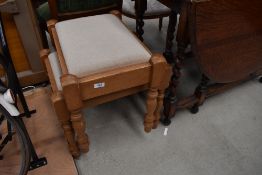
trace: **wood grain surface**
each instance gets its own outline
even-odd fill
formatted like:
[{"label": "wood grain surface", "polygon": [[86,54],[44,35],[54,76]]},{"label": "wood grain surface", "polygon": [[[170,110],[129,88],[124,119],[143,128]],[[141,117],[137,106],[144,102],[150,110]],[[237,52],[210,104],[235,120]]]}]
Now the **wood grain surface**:
[{"label": "wood grain surface", "polygon": [[[29,172],[28,175],[76,175],[78,174],[72,157],[68,150],[66,141],[65,141],[62,130],[53,110],[49,96],[49,93],[47,89],[37,89],[26,94],[26,99],[30,108],[38,110],[36,114],[34,114],[32,118],[24,120],[25,122],[31,138],[37,152],[40,157],[45,156],[48,161],[48,165],[34,170]],[[15,170],[16,164],[9,163],[9,167],[4,165],[0,160],[0,174],[3,175],[7,174],[10,175],[17,175],[11,171]],[[13,149],[15,145],[8,145],[7,149],[4,150],[8,152],[8,149]],[[5,171],[7,173],[1,173]],[[6,161],[5,164],[8,164]],[[8,171],[4,170],[8,169]],[[14,166],[14,168],[11,167]]]},{"label": "wood grain surface", "polygon": [[262,0],[244,0],[240,1],[236,0],[213,0],[207,2],[193,3],[190,18],[191,33],[193,40],[192,46],[193,45],[200,66],[205,75],[209,77],[212,80],[219,83],[226,83],[235,81],[246,78],[246,77],[262,68],[262,15],[261,11],[262,7]]}]

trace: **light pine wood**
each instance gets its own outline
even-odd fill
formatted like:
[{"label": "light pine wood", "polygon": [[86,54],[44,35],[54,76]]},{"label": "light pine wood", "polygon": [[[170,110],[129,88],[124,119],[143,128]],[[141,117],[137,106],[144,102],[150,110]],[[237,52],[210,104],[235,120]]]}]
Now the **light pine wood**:
[{"label": "light pine wood", "polygon": [[[146,132],[150,132],[152,128],[156,128],[160,117],[160,113],[163,101],[163,96],[164,90],[168,83],[171,68],[166,62],[165,58],[160,54],[153,54],[150,61],[138,64],[126,66],[109,70],[105,70],[98,73],[87,75],[83,77],[79,77],[69,74],[67,68],[56,31],[55,26],[56,20],[48,21],[48,27],[57,52],[60,65],[62,71],[62,75],[60,79],[62,86],[62,94],[65,100],[66,107],[70,114],[70,120],[76,136],[76,142],[81,152],[87,152],[89,148],[89,144],[88,137],[85,132],[85,123],[83,115],[81,112],[82,108],[87,107],[91,107],[129,95],[148,89],[147,108],[147,113],[144,122]],[[45,63],[48,74],[49,75],[53,93],[56,93],[57,89],[54,79],[50,64],[47,60],[48,51],[43,50],[40,54]],[[94,88],[95,83],[103,83],[106,85],[101,88]],[[68,135],[73,135],[73,131],[66,130]],[[68,118],[63,120],[63,123],[69,123]],[[119,17],[119,12],[111,12],[115,15]],[[56,109],[57,112],[62,109]],[[144,44],[143,46],[148,50]],[[62,108],[61,106],[57,108]]]},{"label": "light pine wood", "polygon": [[84,106],[88,108],[94,107],[100,104],[102,104],[108,102],[124,97],[134,94],[138,93],[139,92],[144,91],[148,89],[148,85],[144,85],[136,87],[135,87],[128,89],[127,89],[113,93],[108,94],[106,95],[100,96],[84,101]]},{"label": "light pine wood", "polygon": [[70,113],[67,109],[66,106],[65,101],[61,92],[55,92],[57,93],[53,93],[51,98],[55,111],[60,122],[64,131],[64,135],[66,140],[67,140],[69,149],[73,157],[77,157],[81,154],[80,153],[74,138],[75,136],[70,119]]},{"label": "light pine wood", "polygon": [[145,116],[144,123],[144,129],[146,133],[150,132],[153,127],[154,123],[155,116],[154,112],[157,106],[157,97],[158,93],[157,88],[152,88],[151,86],[148,92],[147,97],[147,98],[146,102],[147,112]]},{"label": "light pine wood", "polygon": [[[78,174],[73,158],[68,150],[66,142],[63,136],[63,132],[61,128],[56,126],[60,125],[59,124],[56,118],[56,115],[52,107],[51,101],[49,97],[50,90],[47,88],[40,88],[25,93],[25,97],[30,109],[36,109],[37,111],[30,119],[24,118],[24,121],[34,146],[35,146],[37,154],[41,157],[45,156],[47,158],[48,164],[40,168],[28,172],[28,175],[78,175]],[[19,173],[16,173],[18,160],[17,154],[13,154],[13,156],[9,159],[5,159],[0,161],[0,175],[16,175]],[[11,142],[3,151],[3,156],[7,152],[13,151],[16,147],[15,142]]]},{"label": "light pine wood", "polygon": [[74,137],[75,137],[74,131],[72,127],[72,124],[70,120],[70,113],[67,109],[66,104],[64,98],[62,94],[58,89],[55,80],[54,75],[51,68],[51,65],[48,58],[48,54],[51,52],[47,49],[45,49],[40,51],[40,57],[45,66],[47,72],[50,80],[52,91],[53,91],[51,99],[56,113],[59,120],[64,131],[64,135],[66,140],[67,140],[69,149],[73,157],[79,157],[80,153]]},{"label": "light pine wood", "polygon": [[48,32],[50,36],[53,47],[55,45],[54,40],[53,34],[51,29],[55,27],[55,25],[58,21],[56,19],[52,19],[47,21],[47,26]]},{"label": "light pine wood", "polygon": [[158,91],[157,101],[157,105],[155,109],[154,114],[155,118],[153,122],[153,127],[151,128],[156,129],[159,123],[160,117],[161,119],[160,115],[161,117],[160,113],[163,105],[164,94],[164,90],[162,89]]},{"label": "light pine wood", "polygon": [[[150,74],[151,68],[150,63],[143,63],[141,64],[133,65],[107,71],[88,76],[85,77],[80,79],[80,86],[82,98],[85,100],[115,92],[134,87],[134,86],[138,86],[143,85],[148,83],[150,79]],[[94,88],[94,84],[96,84],[97,83],[105,83],[105,87],[101,88]],[[135,77],[137,78],[132,78]]]},{"label": "light pine wood", "polygon": [[159,54],[154,54],[150,60],[150,62],[152,66],[151,71],[152,71],[148,94],[147,97],[147,114],[145,115],[144,124],[144,128],[145,132],[150,132],[152,128],[154,128],[157,126],[154,126],[154,122],[160,115],[160,111],[159,106],[157,110],[157,104],[158,90],[161,86],[161,85],[166,68],[167,65],[163,56]]},{"label": "light pine wood", "polygon": [[60,63],[62,74],[68,74],[68,71],[64,57],[59,41],[57,33],[55,27],[55,25],[58,21],[54,19],[52,19],[47,22],[48,30],[50,34],[51,39],[53,44],[57,49],[56,48],[58,58]]},{"label": "light pine wood", "polygon": [[73,75],[63,75],[61,78],[61,83],[63,88],[63,92],[65,99],[67,107],[71,114],[71,121],[76,134],[76,139],[79,147],[82,152],[88,152],[89,150],[89,142],[87,134],[85,132],[86,125],[81,109],[82,111],[83,105],[83,100],[82,102],[80,91],[77,77]]}]

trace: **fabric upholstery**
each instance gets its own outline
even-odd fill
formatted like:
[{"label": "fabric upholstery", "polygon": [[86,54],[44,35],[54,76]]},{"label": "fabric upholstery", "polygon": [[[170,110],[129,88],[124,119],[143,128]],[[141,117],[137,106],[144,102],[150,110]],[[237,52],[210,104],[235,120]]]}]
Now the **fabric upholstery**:
[{"label": "fabric upholstery", "polygon": [[46,21],[50,19],[51,19],[51,14],[48,3],[47,1],[46,3],[44,3],[37,8],[37,14],[38,18]]},{"label": "fabric upholstery", "polygon": [[[144,16],[151,16],[156,15],[167,14],[172,11],[169,8],[163,4],[156,0],[147,0],[147,10],[145,12]],[[136,16],[135,11],[134,5],[135,7],[135,1],[127,0],[123,0],[123,5],[122,10],[124,14],[128,14],[132,16]]]},{"label": "fabric upholstery", "polygon": [[69,73],[81,77],[91,74],[112,69],[114,68],[147,62],[150,60],[151,55],[126,27],[116,16],[109,14],[101,15],[79,18],[60,22],[55,25],[61,47]]},{"label": "fabric upholstery", "polygon": [[51,66],[52,72],[54,76],[56,84],[56,87],[59,88],[57,89],[61,91],[62,90],[61,81],[60,83],[60,78],[62,74],[58,59],[57,54],[56,52],[53,52],[49,54],[48,57],[49,61]]},{"label": "fabric upholstery", "polygon": [[115,4],[117,4],[117,1],[119,0],[57,0],[58,11],[59,13],[72,12],[88,10],[93,9],[104,7]]}]

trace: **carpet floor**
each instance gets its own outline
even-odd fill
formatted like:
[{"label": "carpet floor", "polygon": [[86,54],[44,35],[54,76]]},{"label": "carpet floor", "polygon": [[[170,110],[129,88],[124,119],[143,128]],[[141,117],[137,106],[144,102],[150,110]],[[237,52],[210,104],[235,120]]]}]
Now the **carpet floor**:
[{"label": "carpet floor", "polygon": [[[164,136],[165,127],[160,124],[159,128],[148,134],[144,133],[143,128],[143,118],[145,111],[145,94],[143,93],[131,96],[98,106],[84,111],[87,124],[87,130],[91,143],[89,153],[82,155],[79,159],[75,161],[80,175],[181,175],[262,175],[262,85],[256,80],[252,80],[221,94],[207,100],[198,113],[193,115],[187,110],[178,111],[176,117],[172,119],[172,123],[168,128],[167,136]],[[147,20],[144,27],[145,31],[144,37],[145,41],[149,48],[155,52],[163,52],[165,45],[165,41],[168,19],[165,19],[162,31],[158,32],[158,20]],[[200,78],[198,69],[193,63],[188,63],[187,69],[183,71],[183,77],[179,91],[179,96],[192,94]],[[124,21],[133,31],[135,28],[135,21],[124,17]]]}]

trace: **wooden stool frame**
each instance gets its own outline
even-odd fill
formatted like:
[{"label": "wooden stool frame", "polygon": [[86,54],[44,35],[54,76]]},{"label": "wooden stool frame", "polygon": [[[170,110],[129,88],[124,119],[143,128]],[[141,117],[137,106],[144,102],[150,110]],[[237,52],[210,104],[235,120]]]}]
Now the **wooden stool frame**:
[{"label": "wooden stool frame", "polygon": [[[86,124],[81,110],[85,107],[92,107],[107,102],[142,91],[148,90],[147,101],[146,99],[147,113],[144,119],[144,128],[145,132],[149,132],[157,127],[160,117],[160,112],[162,107],[164,95],[164,91],[168,84],[171,74],[171,66],[167,64],[165,58],[160,54],[153,54],[149,62],[127,66],[85,76],[80,78],[75,75],[70,74],[68,71],[55,28],[56,20],[52,20],[48,22],[48,29],[57,52],[59,62],[61,67],[62,75],[60,79],[62,86],[62,91],[58,90],[48,57],[50,51],[45,49],[40,52],[40,56],[46,68],[50,81],[52,89],[52,101],[55,111],[64,131],[64,134],[69,146],[69,150],[74,157],[78,157],[80,152],[88,152],[89,148],[89,142],[88,137],[85,131]],[[104,82],[106,86],[103,88],[94,89],[94,84]],[[117,11],[113,11],[112,13],[121,19],[121,13]]]}]

